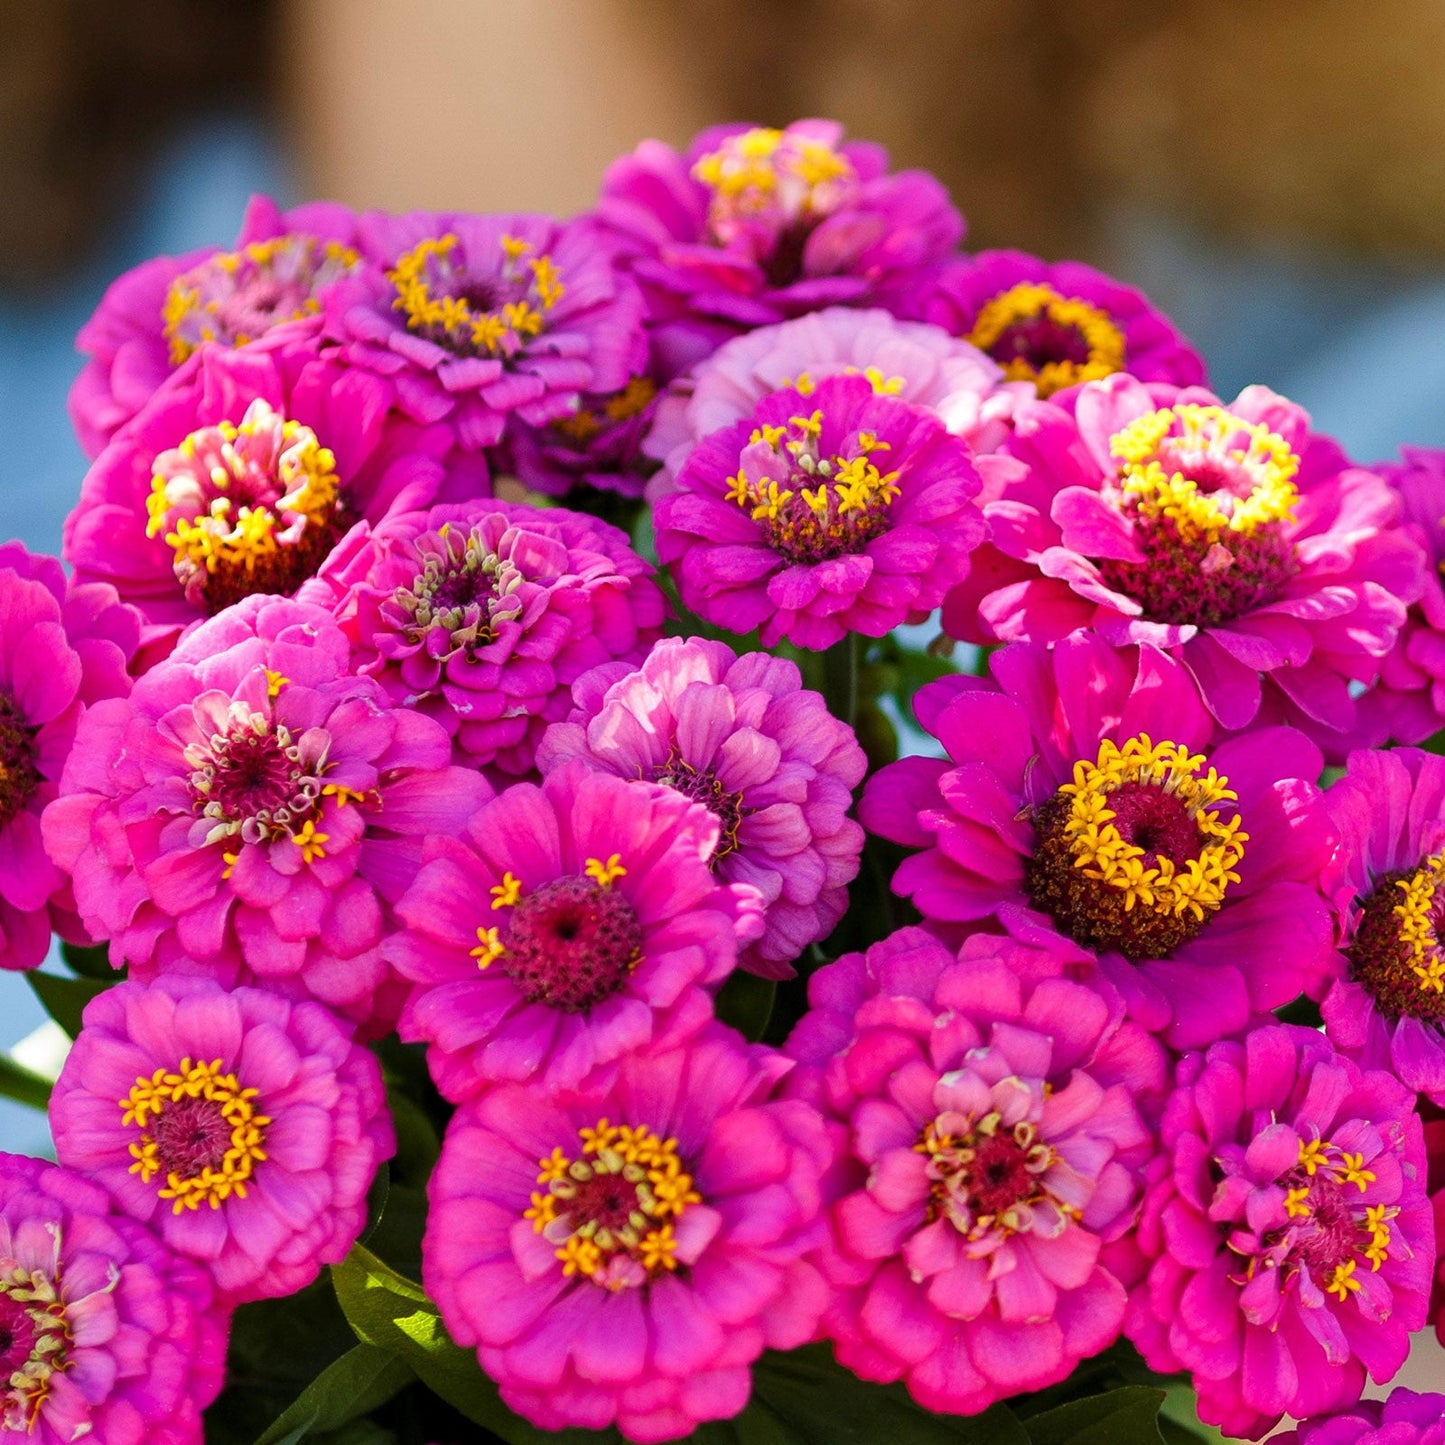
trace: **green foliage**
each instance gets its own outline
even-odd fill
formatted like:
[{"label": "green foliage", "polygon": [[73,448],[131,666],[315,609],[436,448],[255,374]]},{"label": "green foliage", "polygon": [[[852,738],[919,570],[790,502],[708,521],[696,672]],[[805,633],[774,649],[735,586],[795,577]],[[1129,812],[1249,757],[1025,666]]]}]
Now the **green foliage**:
[{"label": "green foliage", "polygon": [[119,981],[115,974],[103,978],[84,977],[71,978],[35,970],[25,974],[26,980],[48,1014],[73,1040],[80,1032],[83,1011],[91,1000]]},{"label": "green foliage", "polygon": [[52,1086],[49,1080],[20,1064],[4,1052],[0,1052],[0,1096],[42,1112],[48,1109]]},{"label": "green foliage", "polygon": [[1030,1445],[1166,1445],[1159,1424],[1159,1414],[1166,1397],[1165,1390],[1144,1386],[1125,1386],[1118,1389],[1068,1402],[1032,1416],[1025,1422]]},{"label": "green foliage", "polygon": [[724,983],[715,1000],[715,1010],[718,1018],[755,1043],[763,1038],[773,1013],[777,992],[777,983],[736,969]]},{"label": "green foliage", "polygon": [[113,969],[109,959],[108,944],[103,943],[89,946],[77,945],[62,941],[60,945],[61,956],[66,964],[73,972],[82,977],[117,981],[125,971]]},{"label": "green foliage", "polygon": [[382,1349],[359,1344],[328,1366],[256,1441],[256,1445],[297,1445],[360,1420],[385,1403],[413,1379],[413,1372],[404,1361]]}]

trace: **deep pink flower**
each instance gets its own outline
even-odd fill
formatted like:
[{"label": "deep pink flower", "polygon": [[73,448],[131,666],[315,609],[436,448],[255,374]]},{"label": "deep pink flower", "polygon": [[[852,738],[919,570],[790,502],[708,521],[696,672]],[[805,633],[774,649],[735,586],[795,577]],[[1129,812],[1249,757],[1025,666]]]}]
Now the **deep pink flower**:
[{"label": "deep pink flower", "polygon": [[126,667],[139,642],[140,615],[118,601],[114,588],[101,584],[68,585],[58,560],[29,553],[20,542],[0,545],[0,969],[30,969],[43,962],[54,930],[75,943],[90,940],[74,911],[69,881],[44,852],[40,815],[55,795],[79,723],[88,706],[106,698],[124,695],[131,687]]},{"label": "deep pink flower", "polygon": [[810,943],[826,938],[847,908],[847,886],[857,874],[863,842],[862,828],[847,816],[854,790],[866,772],[866,760],[851,728],[831,716],[821,695],[804,689],[797,665],[759,652],[739,657],[720,641],[669,639],[656,645],[636,672],[619,663],[597,669],[578,681],[571,718],[548,729],[537,752],[537,764],[545,774],[577,757],[608,773],[660,782],[710,809],[721,829],[710,865],[721,880],[754,888],[764,903],[764,935],[741,954],[740,966],[766,977],[791,977],[792,963]]},{"label": "deep pink flower", "polygon": [[451,833],[428,839],[422,868],[397,909],[404,928],[387,941],[386,955],[415,985],[400,1023],[403,1038],[428,1042],[428,1062],[441,1093],[456,1102],[493,1081],[539,1079],[548,1087],[570,1087],[627,1054],[681,1042],[712,1017],[710,993],[734,967],[739,946],[761,933],[761,909],[755,890],[718,884],[708,867],[721,833],[709,810],[662,786],[591,771],[581,762],[552,772],[540,785],[515,784]]},{"label": "deep pink flower", "polygon": [[1203,385],[1206,380],[1204,362],[1174,326],[1142,293],[1080,262],[1050,263],[1020,251],[996,250],[953,258],[942,266],[936,279],[906,311],[974,344],[1001,365],[1011,381],[1026,383],[1044,398],[1073,385],[1125,371],[1143,382],[1164,382],[1179,386]]},{"label": "deep pink flower", "polygon": [[1445,1445],[1445,1395],[1418,1393],[1404,1387],[1396,1387],[1384,1401],[1362,1400],[1342,1414],[1310,1421],[1299,1428],[1276,1437],[1278,1445]]},{"label": "deep pink flower", "polygon": [[83,1026],[57,1081],[49,1112],[59,1161],[108,1187],[122,1209],[154,1230],[171,1249],[204,1267],[227,1305],[292,1294],[344,1256],[366,1223],[366,1195],[379,1164],[393,1155],[395,1142],[378,1063],[323,1006],[310,1002],[293,1003],[268,990],[243,987],[228,991],[209,978],[162,977],[144,985],[127,981],[103,992],[86,1007]]},{"label": "deep pink flower", "polygon": [[346,207],[321,201],[282,212],[269,197],[255,196],[248,206],[234,250],[227,252],[211,246],[178,257],[158,256],[121,275],[107,290],[95,314],[78,333],[77,348],[89,358],[70,391],[69,408],[83,451],[96,458],[117,430],[141,410],[177,366],[207,342],[228,347],[250,344],[275,326],[316,314],[328,286],[361,264],[355,249],[357,219]]},{"label": "deep pink flower", "polygon": [[489,488],[482,459],[448,456],[451,436],[445,427],[419,428],[389,413],[394,391],[382,378],[344,366],[333,353],[319,358],[286,327],[239,351],[205,347],[173,376],[137,417],[118,434],[91,468],[65,528],[64,553],[80,581],[107,581],[146,615],[148,661],[163,657],[183,629],[248,595],[294,593],[357,520],[378,520],[390,510],[485,495]]},{"label": "deep pink flower", "polygon": [[885,767],[869,780],[859,812],[865,827],[920,851],[900,865],[892,886],[946,934],[987,927],[1029,942],[1058,932],[1095,953],[1106,976],[1125,995],[1134,1014],[1177,1048],[1197,1047],[1244,1028],[1254,1014],[1284,1005],[1304,990],[1317,996],[1340,965],[1318,876],[1334,849],[1334,832],[1316,784],[1323,763],[1313,743],[1289,728],[1266,728],[1211,746],[1212,724],[1183,665],[1150,646],[1118,651],[1094,634],[1080,633],[1049,650],[1016,644],[991,658],[995,684],[955,676],[922,688],[914,703],[919,722],[948,750],[946,759],[910,758]]},{"label": "deep pink flower", "polygon": [[1162,1125],[1163,1155],[1151,1166],[1137,1242],[1152,1262],[1146,1282],[1131,1293],[1127,1332],[1153,1370],[1191,1372],[1201,1417],[1229,1434],[1259,1438],[1286,1413],[1300,1419],[1349,1407],[1359,1399],[1366,1373],[1379,1384],[1393,1377],[1409,1351],[1409,1333],[1425,1324],[1434,1241],[1421,1132],[1412,1093],[1383,1071],[1362,1071],[1312,1030],[1273,1024],[1183,1058]]},{"label": "deep pink flower", "polygon": [[56,799],[43,817],[46,849],[73,876],[78,910],[93,935],[111,940],[111,960],[144,981],[166,972],[198,972],[231,984],[261,979],[285,992],[312,996],[382,1033],[394,1022],[402,990],[381,959],[380,943],[391,924],[390,907],[415,875],[426,833],[454,834],[492,792],[479,773],[449,766],[450,743],[441,725],[391,702],[376,682],[348,674],[348,641],[325,611],[294,601],[254,596],[198,628],[167,661],[141,678],[128,700],[97,704],[84,717]]},{"label": "deep pink flower", "polygon": [[566,717],[578,676],[594,666],[616,660],[635,665],[659,636],[667,605],[648,565],[632,550],[623,532],[601,521],[565,510],[482,501],[402,513],[354,529],[299,594],[332,610],[352,644],[352,669],[377,678],[398,706],[417,708],[441,722],[454,737],[456,761],[491,766],[514,776],[532,771],[538,738],[548,722]]},{"label": "deep pink flower", "polygon": [[1130,1230],[1138,1204],[1138,1175],[1155,1146],[1134,1098],[1163,1093],[1167,1071],[1165,1051],[1106,995],[1065,977],[1060,957],[1014,945],[1005,955],[962,960],[921,929],[904,929],[869,950],[822,968],[809,982],[812,1006],[788,1048],[823,1073],[820,1107],[846,1125],[848,1174],[819,1263],[835,1290],[823,1322],[842,1363],[867,1380],[905,1380],[911,1393],[929,1410],[974,1414],[1009,1395],[1054,1384],[1118,1337],[1125,1317],[1128,1251],[1113,1248]]},{"label": "deep pink flower", "polygon": [[852,632],[878,637],[906,621],[921,621],[967,573],[970,553],[984,537],[983,518],[973,502],[981,485],[966,444],[948,433],[936,415],[876,391],[865,376],[834,375],[805,395],[794,389],[770,393],[745,419],[712,434],[695,447],[669,491],[655,505],[658,559],[672,566],[684,604],[707,620],[742,635],[758,628],[765,647],[786,639],[805,648],[823,650]]},{"label": "deep pink flower", "polygon": [[1182,660],[1222,730],[1283,721],[1301,728],[1335,756],[1341,754],[1358,719],[1351,687],[1373,681],[1424,584],[1425,557],[1417,541],[1399,525],[1399,503],[1375,474],[1351,466],[1335,442],[1311,432],[1305,411],[1262,387],[1250,387],[1225,409],[1210,392],[1143,383],[1121,374],[1062,394],[1020,412],[1003,452],[1015,462],[990,469],[985,511],[993,533],[967,580],[944,605],[944,629],[967,640],[1052,642],[1085,625],[1115,646],[1148,642]]},{"label": "deep pink flower", "polygon": [[431,1206],[423,1247],[423,1279],[454,1339],[472,1347],[511,1407],[544,1429],[617,1426],[628,1439],[652,1442],[688,1435],[701,1422],[738,1414],[750,1395],[750,1366],[765,1347],[790,1349],[811,1339],[827,1295],[816,1270],[801,1257],[822,1235],[821,1177],[832,1157],[823,1122],[807,1104],[772,1097],[786,1061],[715,1025],[685,1048],[628,1057],[611,1086],[557,1095],[535,1081],[494,1087],[456,1111],[429,1187]]},{"label": "deep pink flower", "polygon": [[173,1255],[144,1227],[117,1213],[102,1187],[78,1174],[35,1159],[0,1152],[0,1436],[34,1445],[71,1445],[82,1438],[103,1445],[201,1445],[201,1410],[215,1398],[224,1383],[226,1317],[212,1306],[212,1284],[202,1269]]},{"label": "deep pink flower", "polygon": [[923,171],[889,173],[886,151],[868,142],[841,143],[842,127],[826,120],[802,120],[780,130],[731,124],[699,133],[683,155],[652,139],[612,164],[605,176],[596,215],[626,246],[626,263],[644,288],[653,343],[668,377],[683,372],[734,334],[831,305],[866,305],[901,301],[961,239],[964,227],[942,184]]},{"label": "deep pink flower", "polygon": [[540,214],[475,215],[418,211],[398,216],[370,212],[360,220],[361,247],[380,267],[358,272],[327,292],[325,334],[341,344],[348,363],[391,379],[400,409],[419,424],[445,422],[466,452],[497,444],[509,416],[536,427],[576,412],[580,394],[619,390],[646,365],[641,295],[614,263],[615,245],[587,218],[561,223]]}]

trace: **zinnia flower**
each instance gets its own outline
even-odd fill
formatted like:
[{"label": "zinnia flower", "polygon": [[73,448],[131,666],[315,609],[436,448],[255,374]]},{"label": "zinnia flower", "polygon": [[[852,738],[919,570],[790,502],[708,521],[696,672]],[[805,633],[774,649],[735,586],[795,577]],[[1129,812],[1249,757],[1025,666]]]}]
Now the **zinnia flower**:
[{"label": "zinnia flower", "polygon": [[1015,471],[992,470],[985,509],[993,534],[966,583],[944,604],[944,630],[969,641],[1052,641],[1087,626],[1114,646],[1149,642],[1182,660],[1222,729],[1235,731],[1257,722],[1290,722],[1339,755],[1358,719],[1351,685],[1372,682],[1423,586],[1424,557],[1419,544],[1400,527],[1398,502],[1374,474],[1351,466],[1334,442],[1310,432],[1307,413],[1262,387],[1251,387],[1226,407],[1203,389],[1178,390],[1119,375],[1063,394],[1020,413],[1003,452],[1017,461]]},{"label": "zinnia flower", "polygon": [[476,1350],[507,1404],[543,1429],[617,1426],[628,1439],[653,1442],[689,1435],[699,1423],[738,1414],[751,1392],[750,1365],[765,1348],[790,1349],[811,1339],[826,1296],[816,1270],[800,1258],[821,1233],[821,1178],[832,1157],[822,1119],[805,1103],[772,1098],[784,1061],[715,1025],[685,1048],[628,1057],[611,1086],[555,1095],[538,1081],[494,1087],[456,1111],[429,1186],[431,1208],[423,1244],[423,1279],[454,1339]]},{"label": "zinnia flower", "polygon": [[759,652],[738,656],[720,641],[669,639],[657,644],[637,671],[619,663],[597,669],[578,681],[571,718],[548,729],[537,752],[537,764],[544,773],[577,758],[618,777],[654,780],[709,808],[721,829],[710,867],[722,881],[753,887],[764,901],[764,934],[741,955],[740,966],[766,977],[790,977],[792,963],[810,943],[826,938],[847,908],[847,886],[857,874],[863,842],[862,828],[846,816],[867,761],[851,729],[831,716],[821,695],[804,689],[796,664]]},{"label": "zinnia flower", "polygon": [[833,1207],[831,1238],[818,1258],[834,1290],[823,1323],[842,1363],[869,1381],[903,1380],[928,1410],[973,1414],[1009,1395],[1054,1384],[1118,1337],[1125,1316],[1128,1254],[1111,1248],[1131,1230],[1138,1203],[1138,1175],[1155,1146],[1134,1099],[1163,1092],[1165,1051],[1102,993],[1061,976],[1065,965],[1049,954],[1014,946],[1003,956],[961,960],[922,930],[905,928],[863,954],[849,954],[810,979],[810,1013],[788,1048],[823,1073],[820,1107],[847,1126],[848,1190]]},{"label": "zinnia flower", "polygon": [[74,942],[90,941],[74,912],[68,880],[45,853],[41,831],[41,812],[54,797],[80,721],[88,705],[129,691],[128,663],[139,642],[139,614],[118,601],[114,588],[101,584],[68,585],[58,560],[29,553],[19,541],[0,546],[0,968],[22,970],[37,967],[46,955],[53,929]]},{"label": "zinnia flower", "polygon": [[859,812],[865,827],[920,851],[900,865],[892,886],[948,935],[989,927],[1030,943],[1055,932],[1090,950],[1141,1021],[1166,1031],[1171,1047],[1197,1047],[1245,1027],[1253,1015],[1291,1002],[1302,990],[1318,995],[1339,963],[1318,876],[1330,857],[1335,837],[1315,780],[1323,766],[1317,747],[1291,728],[1264,728],[1211,746],[1212,724],[1183,665],[1149,646],[1120,652],[1095,635],[1081,632],[1050,650],[1019,645],[1000,650],[990,661],[996,685],[954,676],[922,688],[914,703],[919,723],[946,747],[946,759],[910,758],[885,767],[869,780]]},{"label": "zinnia flower", "polygon": [[1298,1429],[1275,1437],[1279,1445],[1445,1445],[1445,1395],[1418,1393],[1404,1387],[1395,1387],[1385,1401],[1362,1400],[1343,1413],[1307,1422]]},{"label": "zinnia flower", "polygon": [[397,705],[420,709],[453,733],[457,760],[515,775],[531,772],[539,737],[547,723],[567,716],[575,681],[589,668],[616,660],[635,665],[659,636],[667,605],[648,565],[632,550],[621,530],[571,511],[486,501],[391,515],[377,525],[359,524],[300,594],[332,610],[352,644],[352,668],[381,682]]},{"label": "zinnia flower", "polygon": [[386,952],[399,971],[416,984],[400,1023],[403,1039],[426,1041],[432,1074],[445,1097],[459,1101],[491,1081],[536,1079],[547,1087],[569,1087],[632,1051],[660,1048],[690,1036],[712,1016],[711,992],[735,966],[738,947],[761,933],[760,907],[755,890],[719,884],[708,867],[721,833],[713,814],[669,788],[592,771],[580,763],[554,771],[538,785],[517,783],[451,833],[429,838],[420,872],[397,908],[404,928],[387,941]]},{"label": "zinnia flower", "polygon": [[425,833],[455,833],[492,792],[479,773],[449,766],[450,742],[439,723],[392,704],[377,682],[348,674],[348,641],[326,612],[294,601],[256,596],[198,628],[170,658],[141,678],[128,700],[97,704],[84,717],[56,799],[43,817],[50,856],[73,875],[78,910],[94,937],[110,939],[112,962],[145,981],[164,971],[200,972],[230,984],[260,979],[287,992],[308,994],[382,1033],[394,1022],[402,991],[380,956],[392,904],[415,874]]},{"label": "zinnia flower", "polygon": [[163,977],[146,984],[125,982],[103,992],[86,1007],[83,1026],[57,1081],[49,1112],[59,1161],[108,1187],[122,1209],[153,1229],[172,1250],[203,1265],[227,1304],[293,1294],[346,1254],[366,1223],[366,1195],[378,1165],[394,1153],[395,1142],[378,1063],[321,1004],[290,1002],[272,991],[243,987],[228,991],[208,978]]},{"label": "zinnia flower", "polygon": [[981,486],[967,447],[931,413],[876,391],[866,376],[834,375],[806,394],[794,389],[772,392],[743,420],[700,441],[655,509],[658,559],[672,567],[684,604],[705,619],[742,635],[758,629],[765,647],[783,640],[821,651],[853,632],[877,638],[906,621],[922,621],[969,569],[969,554],[985,535],[982,517],[973,500]]},{"label": "zinnia flower", "polygon": [[1150,1172],[1137,1241],[1152,1262],[1147,1279],[1131,1296],[1127,1332],[1153,1370],[1191,1372],[1201,1417],[1229,1434],[1260,1438],[1286,1413],[1300,1419],[1349,1407],[1359,1399],[1367,1371],[1378,1384],[1391,1378],[1407,1358],[1410,1332],[1425,1324],[1434,1242],[1420,1123],[1412,1094],[1384,1071],[1361,1070],[1313,1030],[1273,1024],[1183,1058],[1161,1128],[1164,1153]]},{"label": "zinnia flower", "polygon": [[215,1398],[224,1383],[226,1317],[212,1306],[212,1287],[205,1271],[175,1256],[141,1225],[115,1212],[106,1191],[81,1175],[35,1159],[0,1152],[0,1435],[36,1445],[71,1445],[82,1438],[103,1445],[196,1445],[202,1438],[201,1410]]}]

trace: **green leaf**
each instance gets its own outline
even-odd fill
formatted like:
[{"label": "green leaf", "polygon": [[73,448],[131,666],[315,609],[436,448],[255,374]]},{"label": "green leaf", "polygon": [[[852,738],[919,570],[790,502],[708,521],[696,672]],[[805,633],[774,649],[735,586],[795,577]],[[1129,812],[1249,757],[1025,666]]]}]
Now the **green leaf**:
[{"label": "green leaf", "polygon": [[725,981],[715,1000],[715,1010],[718,1018],[755,1043],[763,1037],[772,1014],[777,990],[777,983],[737,969]]},{"label": "green leaf", "polygon": [[112,974],[106,979],[72,978],[32,970],[25,975],[31,988],[51,1018],[74,1040],[80,1032],[83,1011],[90,1001],[120,980],[118,975]]},{"label": "green leaf", "polygon": [[108,945],[104,943],[88,946],[73,944],[62,940],[60,947],[61,956],[66,964],[74,973],[83,977],[116,979],[123,975],[123,970],[115,970],[110,963]]},{"label": "green leaf", "polygon": [[42,1112],[48,1109],[52,1088],[50,1081],[15,1061],[9,1054],[0,1051],[0,1097],[4,1097]]},{"label": "green leaf", "polygon": [[1165,1390],[1146,1386],[1125,1386],[1119,1389],[1069,1402],[1029,1418],[1026,1423],[1026,1438],[1034,1445],[1165,1445],[1159,1422],[1159,1414],[1166,1397]]},{"label": "green leaf", "polygon": [[1299,1025],[1314,1029],[1323,1028],[1323,1020],[1319,1004],[1305,995],[1301,995],[1290,1003],[1276,1010],[1276,1015],[1281,1022]]},{"label": "green leaf", "polygon": [[334,1430],[364,1416],[388,1401],[414,1378],[411,1368],[402,1360],[380,1348],[360,1343],[333,1363],[315,1379],[257,1440],[256,1445],[295,1445],[322,1432]]}]

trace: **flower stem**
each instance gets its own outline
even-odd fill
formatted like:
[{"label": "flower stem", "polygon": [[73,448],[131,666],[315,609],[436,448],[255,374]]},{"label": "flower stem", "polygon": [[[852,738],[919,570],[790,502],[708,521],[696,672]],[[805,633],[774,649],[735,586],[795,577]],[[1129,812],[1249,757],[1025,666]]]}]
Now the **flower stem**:
[{"label": "flower stem", "polygon": [[857,633],[849,633],[845,639],[828,650],[824,655],[824,693],[829,709],[833,715],[851,727],[856,726],[858,707],[858,689],[860,658],[860,645]]}]

